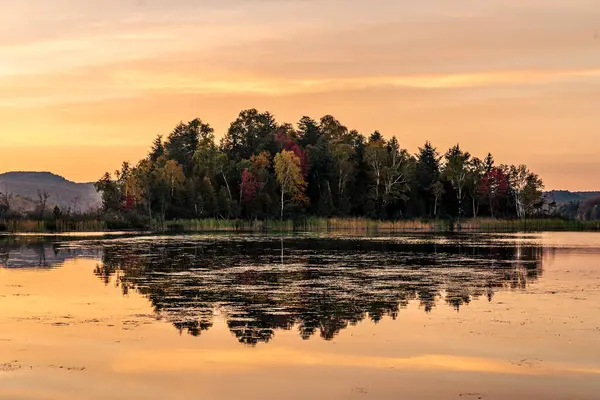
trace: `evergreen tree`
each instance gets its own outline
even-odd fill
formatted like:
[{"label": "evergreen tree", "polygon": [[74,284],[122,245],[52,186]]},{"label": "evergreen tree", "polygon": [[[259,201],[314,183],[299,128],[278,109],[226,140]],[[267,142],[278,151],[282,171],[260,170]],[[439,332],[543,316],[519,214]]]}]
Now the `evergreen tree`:
[{"label": "evergreen tree", "polygon": [[[178,124],[164,141],[160,135],[153,140],[149,154],[133,166],[125,161],[114,175],[107,173],[94,185],[102,195],[103,213],[119,219],[144,217],[164,220],[168,218],[283,218],[286,205],[294,204],[294,215],[343,216],[350,215],[377,218],[426,217],[479,215],[480,203],[487,207],[491,216],[522,217],[540,214],[544,203],[542,180],[525,166],[498,166],[490,153],[482,160],[469,154],[457,145],[447,151],[442,159],[432,144],[427,141],[414,157],[401,147],[396,137],[386,138],[377,130],[367,137],[354,130],[350,130],[331,115],[324,116],[318,122],[308,117],[302,117],[295,130],[291,124],[277,122],[270,113],[249,109],[241,112],[218,145],[212,128],[200,119]],[[7,199],[0,204],[4,215],[11,208]]]},{"label": "evergreen tree", "polygon": [[436,197],[434,193],[435,185],[440,179],[440,156],[428,140],[423,147],[419,148],[419,152],[417,156],[415,175],[415,181],[421,203],[421,214],[432,216],[438,207],[434,201]]}]

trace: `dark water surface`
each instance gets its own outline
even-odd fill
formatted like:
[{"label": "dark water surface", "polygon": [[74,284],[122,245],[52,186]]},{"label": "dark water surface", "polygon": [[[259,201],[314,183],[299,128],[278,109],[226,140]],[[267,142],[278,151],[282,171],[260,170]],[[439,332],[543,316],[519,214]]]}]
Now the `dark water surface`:
[{"label": "dark water surface", "polygon": [[600,233],[545,233],[514,235],[421,235],[358,237],[338,235],[216,235],[85,238],[0,238],[0,398],[14,399],[532,399],[600,399]]}]

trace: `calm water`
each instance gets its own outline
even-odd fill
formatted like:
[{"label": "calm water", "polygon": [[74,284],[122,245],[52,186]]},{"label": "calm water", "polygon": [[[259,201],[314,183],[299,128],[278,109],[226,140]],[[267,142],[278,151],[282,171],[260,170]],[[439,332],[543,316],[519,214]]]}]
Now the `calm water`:
[{"label": "calm water", "polygon": [[444,399],[600,399],[600,233],[547,233],[531,235],[500,235],[357,237],[330,235],[279,236],[275,235],[215,235],[148,237],[0,239],[0,398],[14,399]]}]

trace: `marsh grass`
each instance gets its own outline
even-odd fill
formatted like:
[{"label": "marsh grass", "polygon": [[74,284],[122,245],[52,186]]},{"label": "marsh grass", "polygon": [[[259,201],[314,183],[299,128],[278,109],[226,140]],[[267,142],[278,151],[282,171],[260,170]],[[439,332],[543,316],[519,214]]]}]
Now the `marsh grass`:
[{"label": "marsh grass", "polygon": [[[145,229],[156,232],[214,232],[218,231],[243,232],[329,232],[333,231],[359,233],[444,232],[460,231],[465,232],[528,232],[551,231],[587,231],[600,230],[600,221],[584,221],[553,219],[536,219],[504,220],[485,218],[461,220],[460,223],[442,219],[434,220],[411,220],[381,221],[362,218],[317,218],[313,217],[301,221],[283,220],[238,220],[216,219],[195,219],[177,220],[162,222],[157,220],[151,221]],[[16,233],[79,232],[97,232],[126,229],[129,226],[98,220],[68,220],[46,221],[20,220],[0,220],[0,231]]]},{"label": "marsh grass", "polygon": [[106,222],[98,220],[58,220],[46,221],[24,220],[18,219],[20,220],[0,220],[0,231],[3,231],[13,233],[36,233],[59,232],[101,232],[107,230]]},{"label": "marsh grass", "polygon": [[456,229],[467,232],[517,232],[562,231],[589,231],[600,230],[600,221],[586,221],[555,219],[525,219],[503,220],[487,218],[489,219],[472,219],[463,221]]},{"label": "marsh grass", "polygon": [[511,220],[483,219],[472,219],[464,220],[459,223],[441,219],[435,220],[411,220],[381,221],[362,218],[310,218],[301,221],[257,220],[234,220],[212,219],[182,220],[169,221],[163,225],[155,221],[151,229],[155,231],[182,231],[186,232],[211,231],[228,231],[251,232],[271,231],[286,232],[302,231],[313,232],[321,232],[338,231],[371,233],[382,232],[450,232],[454,231],[471,232],[515,232],[600,230],[600,222],[589,222],[554,219],[533,219]]}]

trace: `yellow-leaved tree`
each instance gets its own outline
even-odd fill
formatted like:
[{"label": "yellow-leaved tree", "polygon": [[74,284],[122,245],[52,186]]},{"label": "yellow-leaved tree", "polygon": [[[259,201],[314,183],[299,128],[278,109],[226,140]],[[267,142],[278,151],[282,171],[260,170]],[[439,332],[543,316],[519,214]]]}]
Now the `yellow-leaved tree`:
[{"label": "yellow-leaved tree", "polygon": [[275,156],[274,161],[276,178],[280,186],[281,194],[281,219],[283,219],[285,199],[287,198],[289,202],[304,203],[308,200],[305,194],[307,184],[302,173],[301,162],[299,157],[292,151],[287,150],[283,150]]}]

